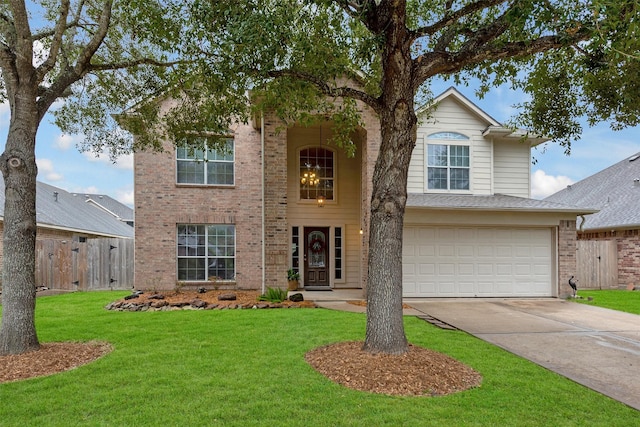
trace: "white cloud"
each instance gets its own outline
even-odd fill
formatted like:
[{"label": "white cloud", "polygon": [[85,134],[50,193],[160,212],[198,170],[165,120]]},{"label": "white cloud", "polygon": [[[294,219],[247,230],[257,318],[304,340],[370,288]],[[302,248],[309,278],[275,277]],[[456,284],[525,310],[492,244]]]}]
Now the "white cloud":
[{"label": "white cloud", "polygon": [[121,190],[116,190],[116,192],[114,198],[120,202],[131,207],[134,206],[134,191],[130,189],[119,189]]},{"label": "white cloud", "polygon": [[40,158],[36,160],[38,171],[38,176],[40,177],[42,173],[43,180],[51,182],[61,181],[64,178],[62,174],[56,172],[52,161],[49,159],[44,158]]},{"label": "white cloud", "polygon": [[556,176],[548,175],[542,170],[536,170],[532,175],[531,179],[532,185],[531,191],[532,193],[532,197],[538,199],[542,199],[563,189],[568,185],[575,183],[571,178],[561,175]]},{"label": "white cloud", "polygon": [[97,154],[92,152],[84,152],[83,154],[86,159],[90,162],[95,162],[103,164],[108,165],[117,169],[129,170],[133,170],[133,154],[128,154],[120,156],[116,159],[115,163],[110,159],[108,154],[102,153]]},{"label": "white cloud", "polygon": [[59,134],[56,138],[53,145],[58,150],[65,151],[72,147],[77,145],[77,141],[79,143],[82,137],[75,136],[63,134]]}]

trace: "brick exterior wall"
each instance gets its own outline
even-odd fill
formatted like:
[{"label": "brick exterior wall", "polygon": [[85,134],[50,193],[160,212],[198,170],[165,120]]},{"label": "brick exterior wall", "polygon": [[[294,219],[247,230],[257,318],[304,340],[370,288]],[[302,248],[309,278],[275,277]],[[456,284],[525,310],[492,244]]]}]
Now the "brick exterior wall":
[{"label": "brick exterior wall", "polygon": [[163,153],[137,152],[134,161],[135,205],[135,286],[139,289],[173,290],[177,283],[177,224],[234,224],[236,231],[236,282],[221,285],[246,289],[260,289],[262,280],[261,261],[261,209],[262,203],[260,133],[248,125],[239,125],[235,130],[235,186],[228,187],[203,186],[176,184],[176,165],[175,150],[171,142],[165,142]]},{"label": "brick exterior wall", "polygon": [[565,298],[572,294],[572,290],[568,283],[569,278],[576,275],[576,220],[562,220],[559,223],[558,234],[558,297]]},{"label": "brick exterior wall", "polygon": [[630,284],[636,286],[640,286],[640,229],[628,229],[626,230],[621,230],[594,232],[584,232],[578,234],[578,240],[610,240],[616,242],[618,258],[618,287],[625,288]]}]

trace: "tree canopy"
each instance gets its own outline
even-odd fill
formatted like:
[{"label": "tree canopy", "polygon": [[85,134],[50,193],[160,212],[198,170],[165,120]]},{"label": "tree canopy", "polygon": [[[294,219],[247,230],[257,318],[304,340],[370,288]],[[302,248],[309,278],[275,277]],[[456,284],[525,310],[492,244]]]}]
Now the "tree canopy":
[{"label": "tree canopy", "polygon": [[[450,78],[457,84],[479,81],[479,97],[495,86],[507,84],[528,96],[511,124],[551,138],[568,149],[581,135],[580,119],[586,116],[590,123],[609,121],[614,129],[637,124],[639,93],[638,1],[632,0],[419,0],[329,0],[301,1],[249,0],[223,4],[214,1],[198,0],[193,3],[194,22],[180,54],[193,60],[198,72],[188,72],[197,82],[189,82],[199,106],[251,90],[256,108],[271,108],[291,123],[331,117],[344,129],[334,142],[349,148],[348,131],[359,125],[357,101],[365,104],[376,112],[381,122],[381,145],[373,176],[369,238],[367,335],[364,347],[371,352],[403,353],[407,347],[402,326],[402,233],[408,165],[416,139],[416,97],[429,101],[429,82],[436,77]],[[217,91],[222,97],[208,97]]]}]

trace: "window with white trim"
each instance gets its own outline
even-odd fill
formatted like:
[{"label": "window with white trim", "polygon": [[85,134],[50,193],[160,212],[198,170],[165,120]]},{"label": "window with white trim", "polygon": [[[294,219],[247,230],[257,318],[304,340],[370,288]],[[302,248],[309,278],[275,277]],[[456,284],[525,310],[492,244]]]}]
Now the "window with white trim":
[{"label": "window with white trim", "polygon": [[[334,192],[335,156],[332,150],[321,147],[312,147],[300,150],[299,158],[300,172],[300,200],[316,200],[318,196],[322,196],[327,200],[334,200]],[[314,179],[309,179],[312,175]]]},{"label": "window with white trim", "polygon": [[223,224],[178,224],[177,229],[177,258],[178,280],[184,281],[235,280],[235,226]]},{"label": "window with white trim", "polygon": [[196,149],[185,146],[178,147],[176,150],[177,168],[177,183],[182,184],[225,185],[234,185],[234,139],[228,138],[221,143],[217,142],[214,148],[208,148],[208,146],[214,147],[213,140],[208,145],[206,140],[203,145],[206,149]]},{"label": "window with white trim", "polygon": [[[439,144],[427,143],[427,188],[430,190],[470,190],[470,152],[469,145],[447,144]],[[464,135],[453,132],[438,132],[428,136],[428,140],[448,140],[463,141],[469,139]]]}]

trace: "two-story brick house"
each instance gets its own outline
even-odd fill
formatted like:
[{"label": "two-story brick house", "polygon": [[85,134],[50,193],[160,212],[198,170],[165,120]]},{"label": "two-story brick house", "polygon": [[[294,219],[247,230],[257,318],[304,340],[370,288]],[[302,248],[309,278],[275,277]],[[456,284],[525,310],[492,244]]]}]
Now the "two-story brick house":
[{"label": "two-story brick house", "polygon": [[[372,173],[379,146],[380,127],[374,112],[362,106],[363,127],[352,138],[358,150],[352,158],[328,142],[333,134],[330,121],[310,127],[293,126],[281,131],[282,123],[270,115],[230,128],[227,151],[190,152],[166,141],[164,153],[138,152],[135,157],[136,288],[172,289],[178,282],[195,286],[209,285],[256,289],[286,286],[286,270],[291,267],[299,271],[304,289],[366,288],[368,218]],[[544,139],[526,139],[501,125],[453,88],[438,96],[435,112],[420,125],[409,173],[403,256],[404,295],[413,297],[454,296],[563,296],[570,293],[565,281],[575,270],[575,217],[586,210],[530,199],[530,148]]]}]

